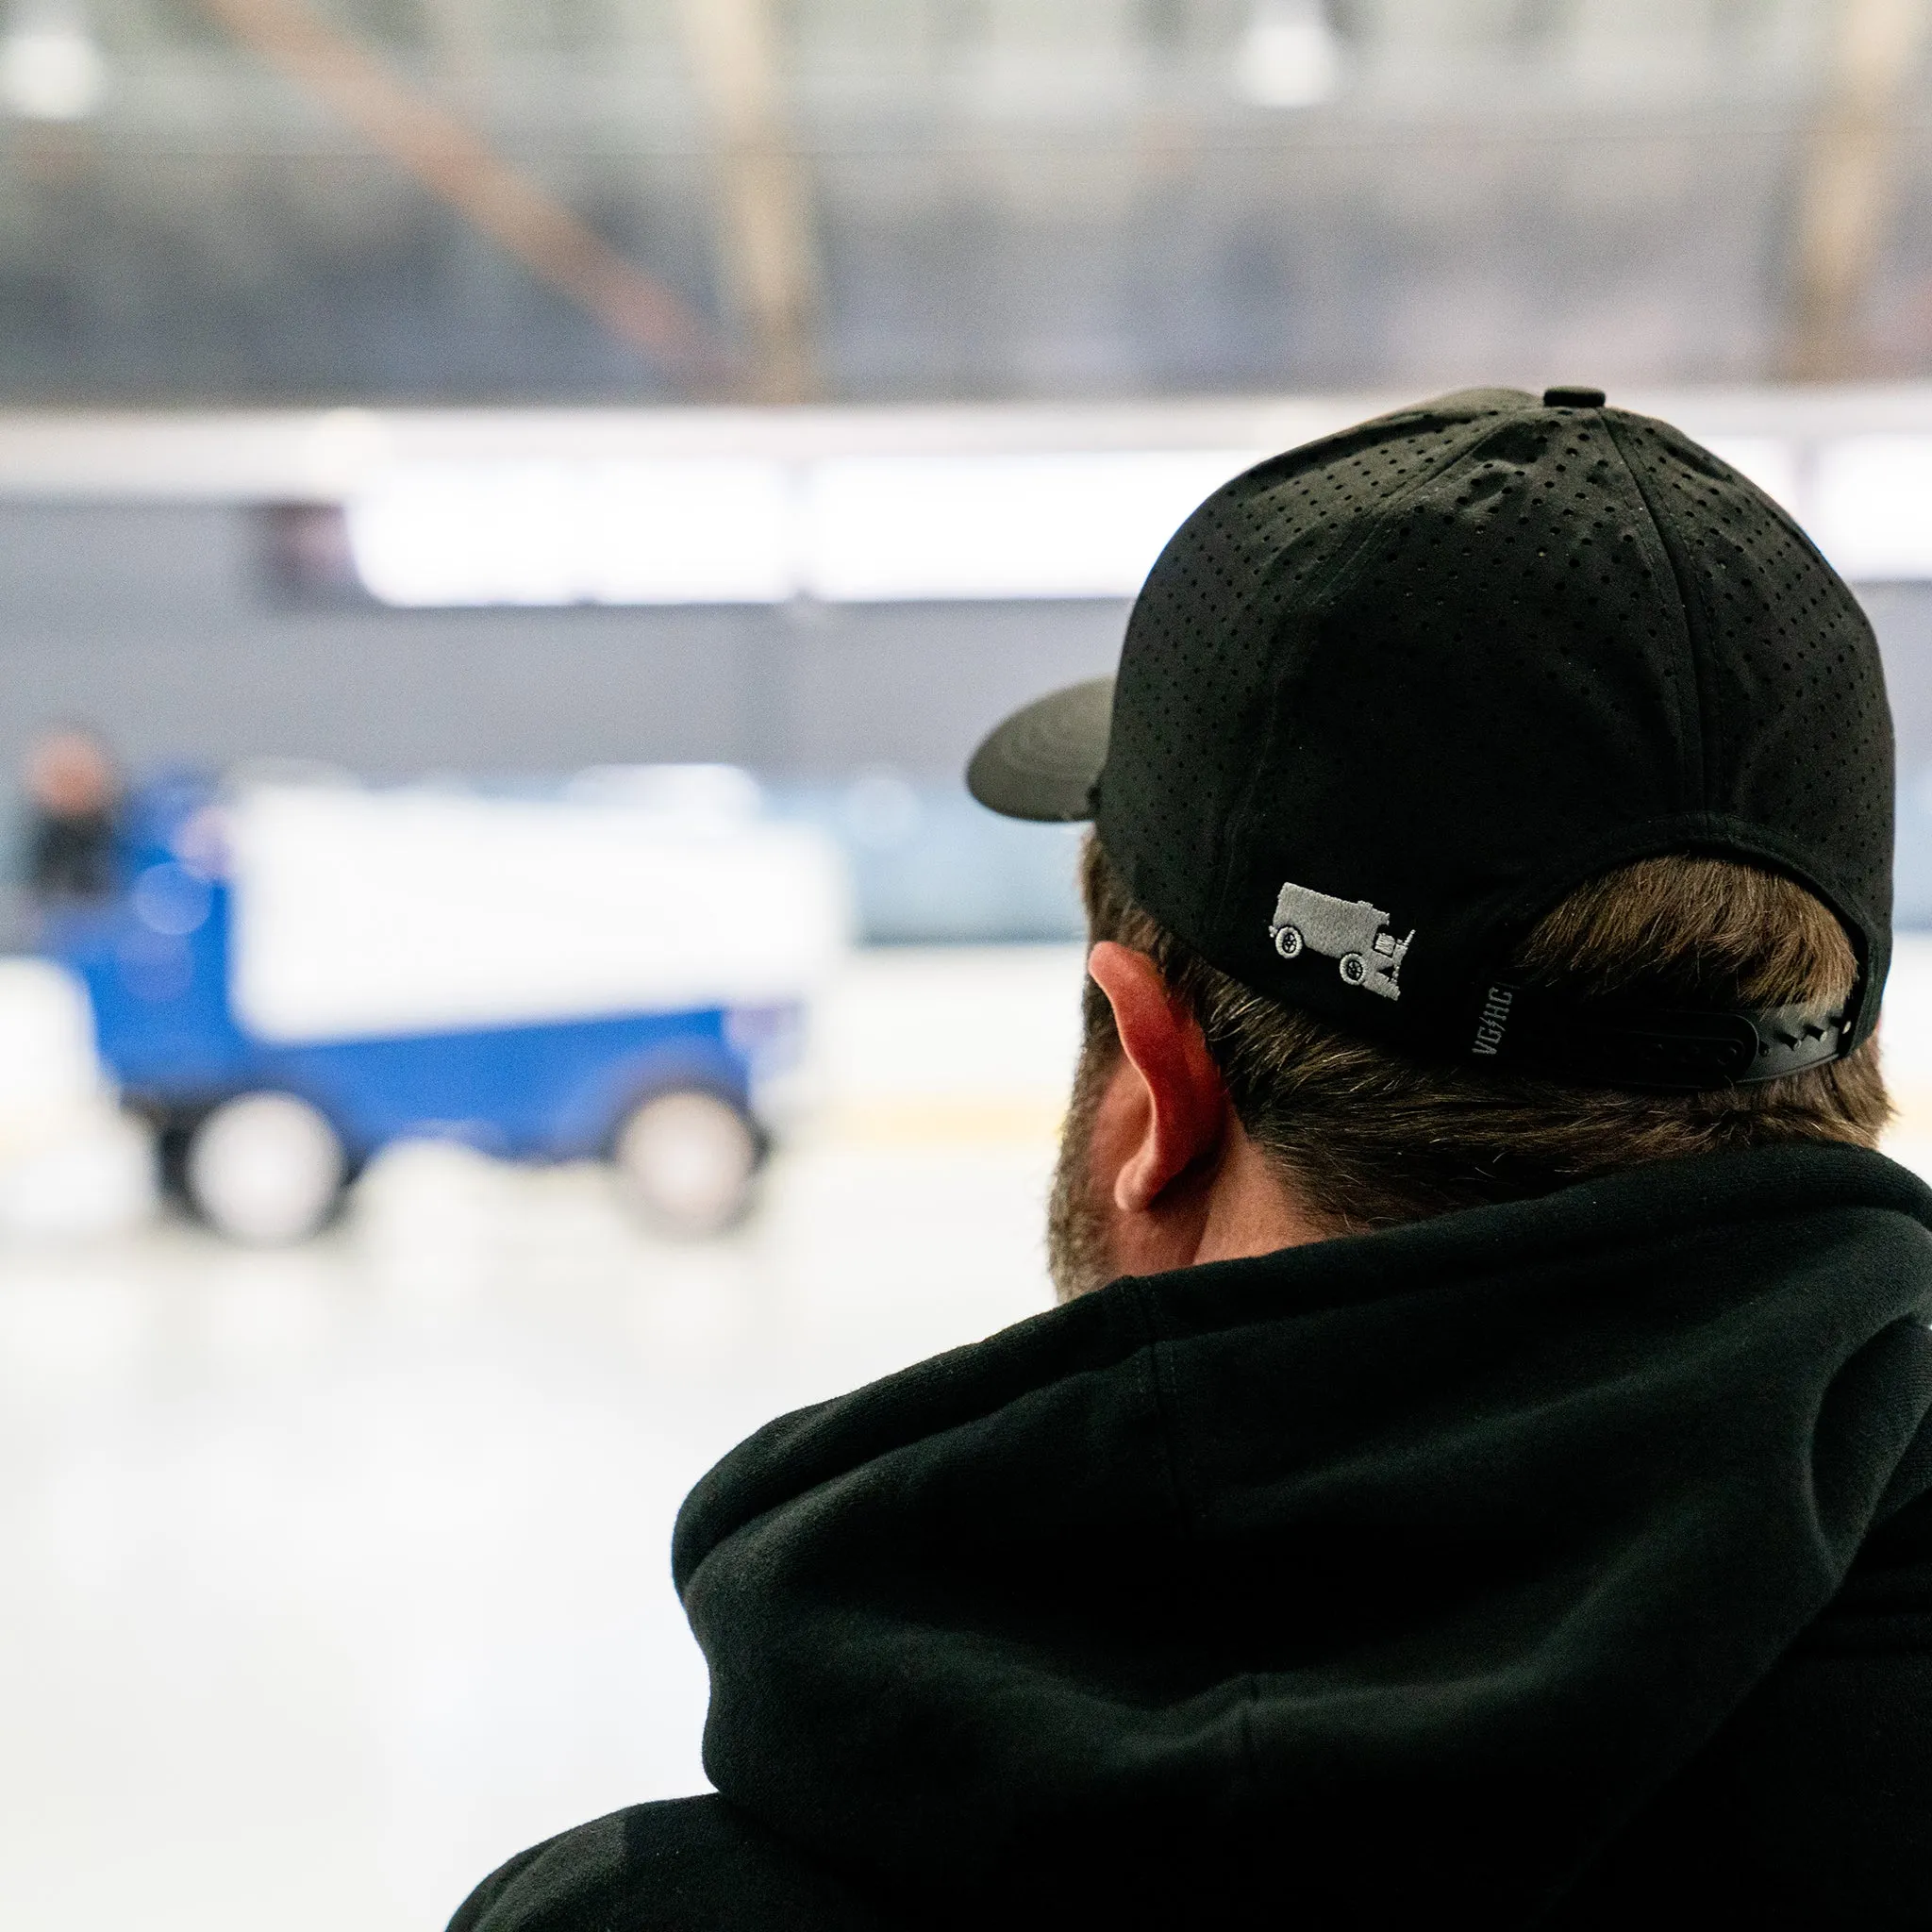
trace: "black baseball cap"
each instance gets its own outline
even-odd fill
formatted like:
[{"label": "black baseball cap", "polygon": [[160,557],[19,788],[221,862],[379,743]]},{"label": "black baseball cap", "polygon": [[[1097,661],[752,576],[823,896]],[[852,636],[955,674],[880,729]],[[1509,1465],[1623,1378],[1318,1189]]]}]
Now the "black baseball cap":
[{"label": "black baseball cap", "polygon": [[[1893,794],[1892,730],[1874,636],[1850,591],[1788,515],[1752,482],[1665,423],[1606,406],[1600,390],[1468,390],[1382,417],[1262,462],[1216,491],[1189,517],[1155,564],[1130,616],[1118,674],[1041,698],[995,729],[971,760],[968,786],[993,811],[1033,820],[1089,820],[1138,903],[1214,965],[1258,991],[1410,1052],[1617,1086],[1698,1089],[1773,1078],[1848,1053],[1875,1026],[1890,954]],[[1832,908],[1854,943],[1860,975],[1849,1004],[1724,1012],[1658,1011],[1608,999],[1570,1003],[1512,978],[1507,962],[1531,925],[1574,888],[1616,866],[1673,852],[1725,857],[1790,875]]]}]

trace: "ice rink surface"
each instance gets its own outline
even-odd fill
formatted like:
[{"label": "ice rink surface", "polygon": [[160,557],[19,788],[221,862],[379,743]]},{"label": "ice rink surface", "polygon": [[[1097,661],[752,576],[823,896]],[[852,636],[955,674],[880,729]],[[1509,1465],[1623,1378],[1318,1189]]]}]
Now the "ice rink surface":
[{"label": "ice rink surface", "polygon": [[405,1147],[372,1168],[341,1227],[293,1252],[238,1251],[179,1224],[67,1241],[16,1235],[0,1257],[0,1923],[39,1932],[243,1932],[435,1927],[491,1866],[535,1839],[625,1803],[700,1790],[705,1674],[668,1578],[669,1529],[681,1496],[720,1455],[767,1419],[991,1331],[1047,1307],[1040,1217],[1076,1024],[1075,949],[862,957],[823,1015],[818,1107],[770,1173],[761,1212],[740,1234],[702,1247],[657,1244],[626,1222],[595,1168],[512,1171],[447,1146]]},{"label": "ice rink surface", "polygon": [[[367,1174],[342,1224],[304,1249],[263,1253],[226,1247],[178,1223],[57,1240],[18,1216],[0,1262],[0,1923],[39,1932],[338,1932],[434,1928],[495,1862],[550,1832],[630,1802],[700,1790],[705,1674],[668,1579],[669,1529],[681,1496],[721,1453],[766,1420],[1046,1307],[1040,1221],[1075,1029],[1078,952],[1039,948],[861,955],[823,1015],[817,1106],[775,1164],[757,1220],[726,1241],[694,1248],[658,1244],[626,1223],[593,1168],[519,1172],[428,1143],[394,1151]],[[1888,1040],[1906,1112],[1895,1148],[1917,1166],[1932,1162],[1932,951],[1907,943],[1889,1008]]]}]

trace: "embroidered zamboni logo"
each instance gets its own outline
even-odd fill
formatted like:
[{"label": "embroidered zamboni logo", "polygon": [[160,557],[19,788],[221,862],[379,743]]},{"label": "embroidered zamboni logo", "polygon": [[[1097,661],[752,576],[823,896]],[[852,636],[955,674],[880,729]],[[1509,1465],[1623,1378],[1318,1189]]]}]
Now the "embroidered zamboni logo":
[{"label": "embroidered zamboni logo", "polygon": [[1291,883],[1282,885],[1269,927],[1276,952],[1285,959],[1296,958],[1305,949],[1338,960],[1342,981],[1392,1000],[1399,999],[1398,972],[1415,933],[1395,941],[1389,929],[1390,915],[1366,901],[1343,901]]}]

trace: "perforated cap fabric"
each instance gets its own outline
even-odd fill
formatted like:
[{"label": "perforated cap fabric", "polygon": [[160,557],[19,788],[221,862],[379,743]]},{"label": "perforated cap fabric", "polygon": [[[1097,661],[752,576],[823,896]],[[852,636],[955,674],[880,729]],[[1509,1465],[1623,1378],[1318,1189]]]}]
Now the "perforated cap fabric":
[{"label": "perforated cap fabric", "polygon": [[[1107,728],[1044,760],[1038,717],[1009,720],[974,759],[974,791],[1011,815],[1095,818],[1100,838],[1140,902],[1216,965],[1257,990],[1360,1031],[1435,1054],[1481,1054],[1480,1018],[1501,966],[1535,920],[1584,880],[1633,859],[1679,851],[1730,857],[1790,873],[1838,912],[1860,955],[1861,985],[1843,1046],[1874,1026],[1889,957],[1894,754],[1876,642],[1852,593],[1787,515],[1749,481],[1666,424],[1602,405],[1597,391],[1468,391],[1375,420],[1264,462],[1218,491],[1187,520],[1153,568],[1130,619]],[[1058,774],[1049,808],[1033,810],[1002,762],[1002,744]],[[1081,808],[1067,774],[1084,759],[1093,776]]]}]

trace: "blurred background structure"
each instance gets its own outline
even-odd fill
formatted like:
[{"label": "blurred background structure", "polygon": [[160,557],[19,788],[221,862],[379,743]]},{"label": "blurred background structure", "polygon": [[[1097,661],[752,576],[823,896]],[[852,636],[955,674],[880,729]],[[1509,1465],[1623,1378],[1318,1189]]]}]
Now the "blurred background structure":
[{"label": "blurred background structure", "polygon": [[[698,1788],[704,1674],[664,1575],[671,1513],[707,1463],[764,1419],[1044,1307],[1039,1224],[1078,1016],[1073,831],[991,820],[958,783],[969,748],[1013,704],[1112,666],[1135,585],[1180,517],[1245,463],[1398,402],[1468,383],[1588,383],[1677,421],[1778,496],[1857,586],[1881,639],[1900,732],[1899,953],[1885,1021],[1905,1159],[1932,1172],[1932,0],[0,0],[0,1922],[45,1931],[432,1925],[501,1857],[600,1809]],[[608,1184],[660,1157],[708,1240],[674,1239]],[[764,910],[813,939],[792,981],[771,982]],[[713,917],[726,852],[782,869]],[[635,1132],[647,1046],[678,1108]],[[241,1163],[196,1195],[217,1142]],[[687,913],[648,916],[673,877]]]},{"label": "blurred background structure", "polygon": [[1914,372],[1932,324],[1920,8],[1910,0],[11,0],[0,54],[0,94],[13,114],[0,166],[0,393],[17,400],[457,402],[1017,398],[1429,386],[1529,367],[1585,370],[1605,385]]}]

